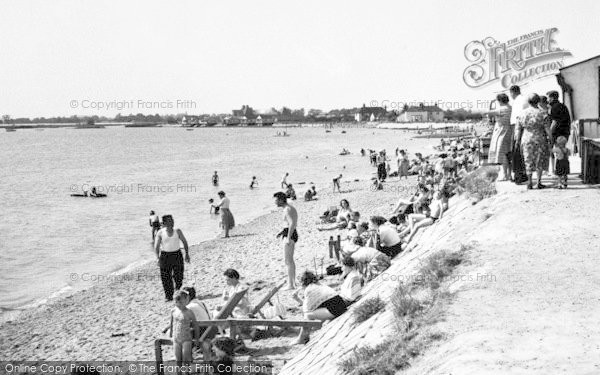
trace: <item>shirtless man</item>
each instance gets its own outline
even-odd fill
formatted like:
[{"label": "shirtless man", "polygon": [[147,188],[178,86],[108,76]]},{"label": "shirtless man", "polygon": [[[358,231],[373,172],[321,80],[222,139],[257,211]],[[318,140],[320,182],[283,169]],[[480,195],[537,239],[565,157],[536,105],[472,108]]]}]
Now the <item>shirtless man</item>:
[{"label": "shirtless man", "polygon": [[288,285],[287,289],[291,290],[295,289],[296,269],[293,256],[296,242],[298,241],[298,235],[296,230],[298,219],[298,215],[296,209],[287,203],[287,198],[285,193],[281,192],[274,193],[276,207],[283,207],[284,220],[288,226],[277,235],[282,237],[285,263],[288,269]]}]

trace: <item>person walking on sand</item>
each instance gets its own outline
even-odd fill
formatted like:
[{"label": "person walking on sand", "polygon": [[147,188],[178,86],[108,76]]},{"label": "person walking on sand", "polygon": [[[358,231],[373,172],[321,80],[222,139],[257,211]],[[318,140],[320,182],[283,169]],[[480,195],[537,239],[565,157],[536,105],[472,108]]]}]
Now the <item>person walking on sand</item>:
[{"label": "person walking on sand", "polygon": [[276,207],[283,207],[284,219],[287,225],[277,236],[282,238],[285,263],[288,269],[288,285],[287,289],[291,290],[295,289],[296,269],[294,261],[294,255],[295,245],[298,240],[297,226],[298,216],[296,209],[287,203],[287,198],[285,193],[281,192],[274,193]]},{"label": "person walking on sand", "polygon": [[340,187],[340,183],[342,176],[342,174],[339,174],[339,176],[333,179],[333,193],[335,193],[337,187],[338,192],[341,193]]},{"label": "person walking on sand", "polygon": [[190,261],[188,245],[187,241],[182,231],[174,227],[174,218],[170,215],[164,215],[162,218],[164,228],[158,231],[155,240],[154,247],[160,269],[160,273],[166,301],[172,301],[174,290],[181,290],[184,273],[184,260],[180,248],[180,242],[183,243],[185,252],[185,262],[189,263]]},{"label": "person walking on sand", "polygon": [[221,227],[224,229],[225,233],[224,237],[227,238],[229,237],[229,230],[235,226],[235,221],[229,207],[230,205],[230,200],[226,196],[224,191],[219,191],[218,194],[221,200],[215,207],[218,207],[221,214]]},{"label": "person walking on sand", "polygon": [[212,180],[213,186],[218,186],[219,184],[219,177],[216,170],[215,172],[214,170],[214,173],[212,177]]},{"label": "person walking on sand", "polygon": [[152,235],[152,240],[154,244],[156,234],[160,229],[160,223],[158,215],[152,210],[150,211],[149,222],[150,227],[151,225]]},{"label": "person walking on sand", "polygon": [[288,185],[287,180],[288,175],[289,177],[289,173],[286,172],[284,176],[282,177],[281,182],[281,188],[283,189],[287,189]]}]

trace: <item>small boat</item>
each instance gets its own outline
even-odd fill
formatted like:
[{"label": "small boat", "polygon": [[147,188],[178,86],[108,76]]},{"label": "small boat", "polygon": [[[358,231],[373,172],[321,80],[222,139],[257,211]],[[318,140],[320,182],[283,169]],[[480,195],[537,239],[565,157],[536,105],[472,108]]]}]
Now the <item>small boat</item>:
[{"label": "small boat", "polygon": [[186,131],[193,131],[194,129],[187,128]]},{"label": "small boat", "polygon": [[95,196],[83,194],[84,193],[72,193],[74,194],[70,194],[70,196],[75,197],[80,197],[97,198],[104,198],[108,196],[106,194],[98,193]]},{"label": "small boat", "polygon": [[326,133],[331,133],[331,131],[329,130],[325,130]]},{"label": "small boat", "polygon": [[344,130],[340,132],[342,133],[340,134],[346,134],[346,131]]}]

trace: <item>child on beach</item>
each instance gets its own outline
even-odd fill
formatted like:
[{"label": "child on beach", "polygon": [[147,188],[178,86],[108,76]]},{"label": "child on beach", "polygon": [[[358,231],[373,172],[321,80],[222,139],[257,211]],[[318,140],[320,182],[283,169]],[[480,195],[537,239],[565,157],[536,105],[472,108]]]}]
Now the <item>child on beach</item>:
[{"label": "child on beach", "polygon": [[208,201],[210,205],[210,212],[208,213],[215,214],[219,214],[220,207],[213,204],[214,203],[214,199],[210,198]]},{"label": "child on beach", "polygon": [[199,345],[199,328],[194,313],[186,307],[189,302],[189,296],[186,291],[180,290],[174,295],[175,305],[171,313],[171,328],[173,336],[173,344],[175,357],[178,367],[183,363],[188,364],[192,364],[192,346],[194,338],[190,330],[191,324],[194,329],[194,335],[197,341],[197,345]]},{"label": "child on beach", "polygon": [[226,375],[233,374],[232,368],[233,363],[233,359],[236,342],[232,338],[226,337],[218,337],[212,340],[213,349],[216,359],[212,362],[212,366],[214,370],[214,374],[219,374]]},{"label": "child on beach", "polygon": [[556,143],[552,150],[555,156],[556,161],[555,164],[555,172],[557,176],[558,182],[558,189],[567,189],[567,183],[568,175],[570,172],[570,167],[569,160],[570,150],[566,146],[567,138],[563,136],[557,137]]}]

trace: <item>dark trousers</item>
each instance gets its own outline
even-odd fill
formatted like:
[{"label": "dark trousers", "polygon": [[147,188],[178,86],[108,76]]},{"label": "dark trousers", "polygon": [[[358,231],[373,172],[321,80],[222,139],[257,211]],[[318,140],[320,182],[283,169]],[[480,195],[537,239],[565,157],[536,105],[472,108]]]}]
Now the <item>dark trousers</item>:
[{"label": "dark trousers", "polygon": [[[160,257],[160,273],[163,287],[165,294],[165,298],[170,300],[173,298],[174,290],[179,290],[182,286],[184,271],[184,260],[181,251],[177,251],[175,252],[161,252]],[[175,285],[172,285],[174,281]]]},{"label": "dark trousers", "polygon": [[514,174],[514,182],[518,184],[525,182],[528,179],[526,174],[524,161],[521,150],[521,145],[517,141],[513,141],[513,148],[512,157],[510,161],[511,163],[512,170]]}]

